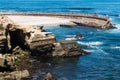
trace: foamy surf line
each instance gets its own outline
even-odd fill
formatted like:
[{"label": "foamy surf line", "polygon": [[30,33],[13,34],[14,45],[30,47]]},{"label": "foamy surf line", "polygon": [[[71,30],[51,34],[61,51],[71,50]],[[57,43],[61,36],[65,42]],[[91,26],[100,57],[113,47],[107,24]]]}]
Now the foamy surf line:
[{"label": "foamy surf line", "polygon": [[97,42],[99,41],[91,42],[85,42],[77,41],[78,45],[79,44],[90,46],[96,46],[103,45],[103,42]]},{"label": "foamy surf line", "polygon": [[116,28],[115,29],[111,29],[106,31],[108,33],[120,33],[120,24],[116,24],[115,26]]},{"label": "foamy surf line", "polygon": [[116,24],[115,27],[118,29],[120,29],[120,24]]}]

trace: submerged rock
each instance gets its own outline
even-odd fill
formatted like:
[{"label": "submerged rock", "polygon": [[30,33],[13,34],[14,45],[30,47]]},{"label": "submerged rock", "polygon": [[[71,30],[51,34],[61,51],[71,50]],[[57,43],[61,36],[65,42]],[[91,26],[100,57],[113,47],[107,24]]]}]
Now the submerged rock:
[{"label": "submerged rock", "polygon": [[55,79],[52,75],[51,73],[47,73],[47,74],[44,80],[55,80]]}]

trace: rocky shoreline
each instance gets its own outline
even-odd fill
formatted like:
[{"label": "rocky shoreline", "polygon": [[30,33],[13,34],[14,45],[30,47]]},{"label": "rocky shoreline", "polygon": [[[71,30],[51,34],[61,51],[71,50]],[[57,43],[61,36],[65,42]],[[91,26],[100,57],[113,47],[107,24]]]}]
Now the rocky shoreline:
[{"label": "rocky shoreline", "polygon": [[[28,70],[27,70],[21,67],[25,66],[21,63],[24,63],[31,59],[29,58],[33,56],[42,57],[46,57],[50,58],[59,57],[73,57],[82,55],[87,54],[89,53],[85,51],[76,43],[76,42],[68,40],[58,41],[53,33],[49,32],[46,32],[43,27],[44,26],[30,26],[18,25],[13,21],[11,19],[4,15],[1,15],[0,18],[0,54],[0,79],[5,80],[20,80],[23,78],[29,78],[30,75]],[[51,77],[50,73],[48,73],[44,80],[50,80],[49,78]],[[53,78],[52,80],[54,80]],[[48,79],[47,78],[48,76]]]},{"label": "rocky shoreline", "polygon": [[[103,28],[108,29],[113,28],[113,27],[109,19],[107,18],[102,18],[95,15],[90,16],[70,14],[58,14],[44,13],[46,14],[41,13],[37,14],[33,13],[22,14],[24,13],[10,14],[1,14],[0,17],[0,79],[3,80],[20,80],[22,79],[29,80],[30,74],[29,70],[26,69],[28,68],[23,68],[23,66],[25,67],[24,63],[28,63],[30,59],[30,58],[35,56],[39,58],[57,58],[62,57],[60,58],[71,57],[75,57],[80,56],[85,54],[89,54],[88,52],[84,51],[80,45],[73,41],[69,40],[63,40],[61,41],[57,40],[54,34],[50,32],[46,32],[46,31],[43,26],[48,25],[56,25],[63,26],[72,27],[76,25],[83,25],[98,28]],[[49,73],[48,73],[45,78],[45,80],[55,80],[55,78]],[[73,38],[74,37],[79,38],[84,37],[80,34],[75,36],[69,36]],[[44,20],[40,22],[44,24],[37,23],[39,22],[34,23],[35,21],[39,21],[40,19]],[[28,16],[28,19],[24,19],[27,18],[24,16]],[[56,20],[60,20],[61,21],[56,21]],[[27,23],[27,25],[23,24],[26,23]],[[67,19],[64,21],[62,20]],[[49,24],[46,23],[50,22],[49,23]],[[46,22],[44,21],[47,20]],[[17,19],[16,17],[17,15]],[[31,17],[32,15],[32,19]],[[33,22],[32,20],[33,18]]]}]

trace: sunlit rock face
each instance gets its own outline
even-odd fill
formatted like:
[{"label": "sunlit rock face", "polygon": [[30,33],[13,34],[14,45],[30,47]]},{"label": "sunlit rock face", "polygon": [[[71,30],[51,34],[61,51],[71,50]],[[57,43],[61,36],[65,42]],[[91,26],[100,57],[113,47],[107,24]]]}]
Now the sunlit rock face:
[{"label": "sunlit rock face", "polygon": [[46,32],[43,28],[40,28],[36,26],[28,27],[30,28],[21,26],[9,24],[8,25],[6,29],[6,36],[9,49],[13,50],[14,48],[18,46],[24,50],[28,50],[30,51],[32,55],[38,55],[48,57],[66,57],[77,56],[81,55],[86,52],[82,50],[82,49],[76,42],[67,40],[63,41],[57,41],[54,34],[50,32]]},{"label": "sunlit rock face", "polygon": [[65,40],[61,41],[60,41],[56,43],[54,43],[54,47],[52,56],[55,56],[60,57],[58,56],[64,57],[68,57],[79,56],[85,54],[86,54],[88,53],[83,50],[82,49],[75,41]]}]

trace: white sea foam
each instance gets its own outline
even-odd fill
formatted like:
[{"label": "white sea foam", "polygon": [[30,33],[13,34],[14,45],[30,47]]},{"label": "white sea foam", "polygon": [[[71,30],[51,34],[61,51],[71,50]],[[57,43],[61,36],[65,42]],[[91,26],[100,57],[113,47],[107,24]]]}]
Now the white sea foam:
[{"label": "white sea foam", "polygon": [[75,38],[67,38],[64,40],[78,40]]},{"label": "white sea foam", "polygon": [[97,51],[92,49],[90,49],[92,50],[83,49],[86,51],[91,53]]},{"label": "white sea foam", "polygon": [[101,55],[101,53],[106,55],[110,54],[109,53],[103,50],[99,47],[94,47],[94,48],[87,50],[89,49],[83,49],[86,51],[92,53],[100,53]]},{"label": "white sea foam", "polygon": [[100,52],[104,54],[110,54],[106,52],[105,51],[98,47],[95,48]]},{"label": "white sea foam", "polygon": [[118,33],[116,34],[120,33],[120,24],[116,24],[115,27],[118,29],[113,29],[105,31],[108,33]]},{"label": "white sea foam", "polygon": [[78,41],[78,45],[79,44],[90,46],[96,46],[104,44],[102,43],[104,42],[97,42],[99,41],[91,42],[84,42]]},{"label": "white sea foam", "polygon": [[87,45],[85,46],[89,46],[93,49],[89,50],[85,50],[89,52],[101,53],[106,54],[110,54],[106,52],[99,47],[98,46],[103,44],[103,42],[97,42],[99,41],[93,42],[82,42],[78,41],[78,44]]},{"label": "white sea foam", "polygon": [[120,49],[120,46],[115,46],[111,48],[117,49]]},{"label": "white sea foam", "polygon": [[116,24],[115,27],[118,29],[120,29],[120,24]]},{"label": "white sea foam", "polygon": [[102,42],[91,42],[88,44],[93,45],[102,45],[104,43]]},{"label": "white sea foam", "polygon": [[114,34],[112,33],[116,34],[120,33],[120,29],[115,29],[106,31],[107,33],[111,33]]}]

